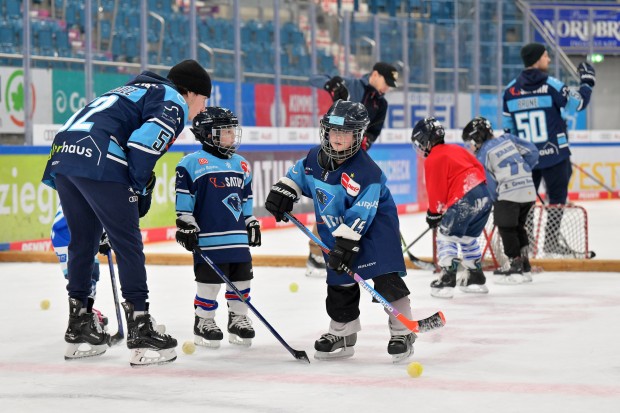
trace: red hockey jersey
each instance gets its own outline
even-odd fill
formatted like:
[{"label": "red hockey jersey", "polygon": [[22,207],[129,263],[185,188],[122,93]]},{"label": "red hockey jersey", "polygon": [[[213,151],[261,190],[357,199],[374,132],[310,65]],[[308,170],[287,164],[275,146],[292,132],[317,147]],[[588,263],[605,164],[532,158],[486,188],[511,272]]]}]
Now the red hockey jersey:
[{"label": "red hockey jersey", "polygon": [[453,144],[440,144],[433,147],[425,161],[424,168],[430,213],[443,213],[473,188],[486,181],[484,166],[468,151],[463,147]]}]

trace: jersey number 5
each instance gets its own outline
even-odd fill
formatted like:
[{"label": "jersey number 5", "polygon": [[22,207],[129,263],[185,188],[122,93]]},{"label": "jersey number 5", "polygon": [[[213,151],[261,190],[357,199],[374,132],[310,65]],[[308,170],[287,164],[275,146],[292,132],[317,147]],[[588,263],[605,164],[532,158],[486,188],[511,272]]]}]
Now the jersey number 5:
[{"label": "jersey number 5", "polygon": [[547,142],[548,136],[545,112],[541,110],[534,110],[536,111],[521,112],[514,115],[517,130],[519,138],[535,143]]}]

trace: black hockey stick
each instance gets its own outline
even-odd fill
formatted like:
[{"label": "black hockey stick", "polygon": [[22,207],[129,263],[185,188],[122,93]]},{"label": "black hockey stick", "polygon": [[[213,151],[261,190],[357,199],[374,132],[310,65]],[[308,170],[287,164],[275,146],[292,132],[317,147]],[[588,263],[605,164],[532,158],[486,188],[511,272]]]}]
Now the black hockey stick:
[{"label": "black hockey stick", "polygon": [[119,301],[118,296],[117,290],[116,279],[112,255],[112,251],[111,249],[106,252],[108,261],[112,288],[115,308],[118,325],[118,330],[115,335],[111,336],[110,343],[111,346],[118,344],[124,339],[124,332]]},{"label": "black hockey stick", "polygon": [[[442,312],[440,311],[422,320],[410,320],[396,309],[381,295],[374,289],[359,275],[343,265],[344,271],[358,283],[360,287],[368,292],[389,312],[412,332],[427,332],[444,326],[446,321]],[[288,213],[283,214],[300,229],[322,249],[324,253],[329,254],[330,251],[328,247],[295,217]]]},{"label": "black hockey stick", "polygon": [[403,235],[400,232],[401,242],[404,248],[402,253],[406,253],[413,264],[420,268],[420,269],[434,271],[435,267],[434,263],[428,262],[420,259],[413,255],[409,250],[414,244],[422,238],[425,234],[431,230],[430,226],[412,242],[408,245],[406,245]]},{"label": "black hockey stick", "polygon": [[280,335],[267,321],[260,313],[244,296],[232,282],[216,265],[209,257],[202,253],[199,247],[195,247],[194,253],[200,256],[216,273],[235,293],[261,321],[276,338],[296,359],[310,363],[310,361],[305,351],[296,350],[291,347]]}]

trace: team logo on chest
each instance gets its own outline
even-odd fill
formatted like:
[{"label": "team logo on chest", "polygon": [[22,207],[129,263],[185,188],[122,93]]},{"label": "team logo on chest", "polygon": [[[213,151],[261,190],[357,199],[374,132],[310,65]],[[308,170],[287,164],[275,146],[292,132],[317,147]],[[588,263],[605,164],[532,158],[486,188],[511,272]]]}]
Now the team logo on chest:
[{"label": "team logo on chest", "polygon": [[356,196],[358,195],[360,190],[360,186],[357,182],[353,180],[352,176],[347,175],[346,173],[342,173],[341,178],[341,182],[342,186],[346,189],[347,194],[351,196]]},{"label": "team logo on chest", "polygon": [[221,201],[224,203],[224,204],[231,212],[235,217],[237,221],[238,221],[242,211],[242,203],[240,198],[238,194],[234,193],[229,195]]},{"label": "team logo on chest", "polygon": [[316,188],[315,193],[320,212],[323,213],[327,206],[331,203],[334,198],[334,195],[326,191],[322,188]]}]

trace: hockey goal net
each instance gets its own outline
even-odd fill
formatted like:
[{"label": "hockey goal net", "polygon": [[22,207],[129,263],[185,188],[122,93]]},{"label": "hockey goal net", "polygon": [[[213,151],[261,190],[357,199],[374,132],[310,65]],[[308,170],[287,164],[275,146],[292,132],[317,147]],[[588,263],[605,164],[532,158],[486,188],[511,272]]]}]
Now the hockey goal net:
[{"label": "hockey goal net", "polygon": [[[594,253],[589,250],[588,237],[588,219],[586,210],[582,207],[574,205],[547,205],[535,204],[529,212],[526,223],[529,240],[529,257],[536,259],[564,259],[568,258],[583,259],[594,258]],[[493,221],[493,214],[491,214],[484,231],[479,240],[483,255],[483,260],[493,263],[493,267],[504,266],[508,259],[503,251],[503,244],[498,230]]]}]

